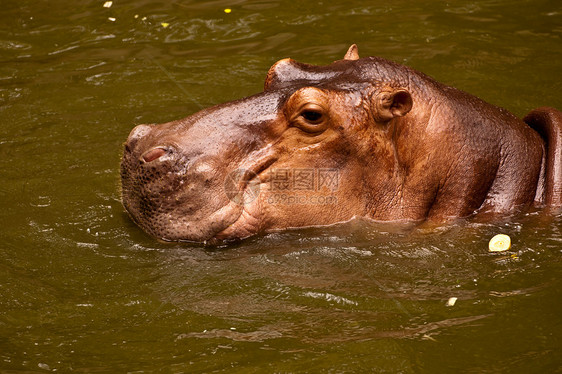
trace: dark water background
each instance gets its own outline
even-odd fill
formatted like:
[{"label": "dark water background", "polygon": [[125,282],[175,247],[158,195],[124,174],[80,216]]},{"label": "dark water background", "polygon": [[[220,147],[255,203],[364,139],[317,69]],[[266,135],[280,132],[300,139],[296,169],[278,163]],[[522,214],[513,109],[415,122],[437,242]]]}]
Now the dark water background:
[{"label": "dark water background", "polygon": [[[118,168],[122,144],[134,124],[176,120],[207,106],[260,92],[269,66],[285,56],[309,63],[325,64],[342,57],[350,43],[358,43],[361,55],[377,55],[401,62],[521,115],[542,104],[562,108],[562,4],[559,0],[417,1],[180,1],[114,1],[111,8],[103,8],[104,1],[1,0],[0,21],[0,372],[264,372],[543,373],[562,372],[562,216],[549,221],[534,213],[496,224],[467,223],[428,232],[410,234],[361,222],[325,229],[304,230],[257,237],[224,250],[160,243],[144,235],[125,215],[119,200]],[[500,255],[487,253],[487,241],[499,231],[511,235],[514,250]],[[450,296],[459,298],[454,307],[445,306]]]}]

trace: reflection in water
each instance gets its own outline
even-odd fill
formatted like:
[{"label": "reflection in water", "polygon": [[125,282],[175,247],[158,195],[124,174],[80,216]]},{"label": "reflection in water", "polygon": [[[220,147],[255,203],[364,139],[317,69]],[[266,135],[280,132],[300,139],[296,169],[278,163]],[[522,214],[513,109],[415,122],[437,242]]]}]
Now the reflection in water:
[{"label": "reflection in water", "polygon": [[[302,344],[359,341],[387,338],[429,338],[439,340],[439,335],[462,328],[495,324],[494,320],[502,317],[497,297],[528,296],[544,291],[546,285],[536,281],[533,275],[535,249],[518,244],[510,255],[502,256],[488,253],[487,240],[498,227],[491,225],[468,225],[461,230],[456,226],[438,233],[415,233],[391,234],[371,228],[365,223],[353,223],[326,229],[302,230],[251,239],[235,248],[205,252],[206,260],[200,252],[187,252],[182,248],[161,254],[166,275],[160,279],[158,293],[163,303],[171,304],[180,309],[218,318],[214,323],[231,325],[226,330],[211,324],[199,330],[180,334],[181,339],[198,338],[219,338],[256,341],[289,338]],[[511,223],[502,228],[517,238],[521,235],[521,223]],[[454,307],[447,307],[449,297],[459,298]],[[498,290],[501,284],[517,286],[508,290]],[[378,236],[378,243],[368,239]],[[340,233],[353,233],[346,237]]]}]

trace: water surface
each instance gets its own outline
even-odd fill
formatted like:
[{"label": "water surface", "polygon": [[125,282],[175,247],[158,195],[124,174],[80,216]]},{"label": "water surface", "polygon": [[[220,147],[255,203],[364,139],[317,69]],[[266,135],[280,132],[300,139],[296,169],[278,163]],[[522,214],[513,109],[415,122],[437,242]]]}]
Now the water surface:
[{"label": "water surface", "polygon": [[[407,233],[392,227],[359,222],[324,229],[300,230],[253,238],[225,249],[160,243],[142,233],[125,215],[119,199],[119,163],[122,145],[133,125],[178,119],[207,106],[260,92],[269,66],[285,56],[309,63],[325,64],[341,58],[351,43],[358,43],[361,55],[378,55],[408,65],[520,115],[544,104],[561,108],[562,9],[558,1],[515,1],[495,0],[466,2],[416,1],[212,1],[114,1],[110,8],[103,8],[104,1],[5,1],[0,12],[0,227],[0,369],[4,372],[421,372],[561,372],[562,306],[562,217],[549,220],[536,212],[494,224],[467,223],[425,232]],[[487,241],[499,231],[511,235],[514,249],[506,254],[488,254]],[[459,298],[453,307],[445,305],[450,297]]]}]

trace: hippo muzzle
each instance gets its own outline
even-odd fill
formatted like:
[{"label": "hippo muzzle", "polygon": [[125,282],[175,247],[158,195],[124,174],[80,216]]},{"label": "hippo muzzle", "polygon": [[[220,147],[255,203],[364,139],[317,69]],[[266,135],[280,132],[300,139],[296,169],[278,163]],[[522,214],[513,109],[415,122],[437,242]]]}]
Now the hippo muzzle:
[{"label": "hippo muzzle", "polygon": [[[123,204],[133,221],[151,235],[166,241],[187,241],[204,242],[212,239],[239,220],[243,212],[244,193],[252,193],[249,189],[259,183],[259,175],[276,159],[267,150],[264,141],[266,126],[275,111],[267,105],[275,107],[278,103],[278,95],[266,97],[262,96],[208,109],[184,120],[157,125],[138,125],[131,132],[125,144],[121,167],[121,177]],[[255,101],[259,102],[261,110],[257,111]],[[240,115],[249,119],[241,122]],[[250,129],[256,126],[262,130]]]}]

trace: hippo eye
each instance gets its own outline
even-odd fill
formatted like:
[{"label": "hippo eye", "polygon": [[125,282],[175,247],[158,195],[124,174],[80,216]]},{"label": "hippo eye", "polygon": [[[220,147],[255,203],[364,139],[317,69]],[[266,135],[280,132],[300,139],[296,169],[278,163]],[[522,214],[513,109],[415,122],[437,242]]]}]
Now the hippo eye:
[{"label": "hippo eye", "polygon": [[305,132],[312,134],[318,134],[322,132],[326,129],[328,123],[327,119],[327,115],[326,111],[321,105],[313,103],[309,103],[302,106],[300,110],[296,112],[296,116],[293,120],[293,125],[299,128]]},{"label": "hippo eye", "polygon": [[306,110],[301,113],[301,115],[305,120],[309,122],[309,123],[316,124],[321,122],[323,118],[323,114],[321,112],[313,110]]},{"label": "hippo eye", "polygon": [[331,113],[327,94],[323,91],[314,87],[306,87],[298,90],[291,95],[284,107],[285,115],[290,126],[295,127],[301,130],[305,133],[313,136],[317,136],[327,130],[331,122]]}]

